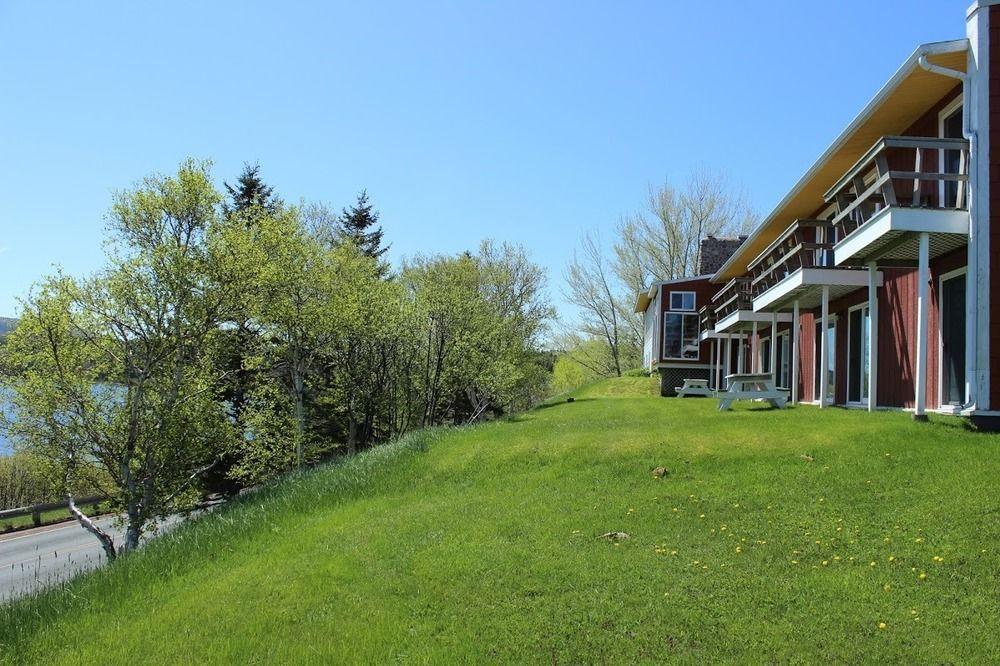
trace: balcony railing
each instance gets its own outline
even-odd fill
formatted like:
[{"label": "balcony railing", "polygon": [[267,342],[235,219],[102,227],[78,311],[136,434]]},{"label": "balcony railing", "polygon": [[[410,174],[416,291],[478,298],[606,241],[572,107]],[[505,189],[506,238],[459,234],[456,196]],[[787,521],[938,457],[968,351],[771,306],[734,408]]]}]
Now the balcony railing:
[{"label": "balcony railing", "polygon": [[967,190],[969,154],[969,142],[963,139],[887,136],[880,139],[825,195],[826,202],[836,202],[838,212],[833,219],[837,238],[843,240],[885,207],[900,207],[949,210],[968,210]]},{"label": "balcony railing", "polygon": [[809,219],[795,221],[750,264],[750,294],[755,298],[763,293],[797,270],[805,268],[833,266],[832,239],[833,227],[830,221]]},{"label": "balcony railing", "polygon": [[742,310],[752,310],[752,303],[750,291],[750,278],[740,277],[732,280],[724,286],[712,297],[712,305],[714,312],[715,322],[721,321],[733,313]]},{"label": "balcony railing", "polygon": [[711,305],[705,305],[699,311],[699,330],[701,334],[705,334],[707,332],[714,331],[716,319],[715,312],[715,308]]}]

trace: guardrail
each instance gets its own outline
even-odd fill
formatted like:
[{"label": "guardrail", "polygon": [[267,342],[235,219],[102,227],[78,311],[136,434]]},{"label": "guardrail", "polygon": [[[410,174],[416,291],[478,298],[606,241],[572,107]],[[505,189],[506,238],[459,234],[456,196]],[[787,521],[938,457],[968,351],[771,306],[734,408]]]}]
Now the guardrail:
[{"label": "guardrail", "polygon": [[885,136],[878,140],[823,197],[828,202],[836,202],[838,211],[832,222],[839,229],[838,238],[843,240],[884,207],[902,207],[959,210],[968,210],[967,192],[969,156],[969,141],[964,139],[898,136]]},{"label": "guardrail", "polygon": [[[59,502],[41,503],[33,505],[3,510],[0,510],[0,520],[14,518],[31,515],[34,526],[41,526],[41,515],[43,512],[60,509],[68,509],[69,502],[65,500]],[[105,500],[105,497],[96,495],[79,499],[75,501],[76,505],[80,507],[91,505],[96,505]]]}]

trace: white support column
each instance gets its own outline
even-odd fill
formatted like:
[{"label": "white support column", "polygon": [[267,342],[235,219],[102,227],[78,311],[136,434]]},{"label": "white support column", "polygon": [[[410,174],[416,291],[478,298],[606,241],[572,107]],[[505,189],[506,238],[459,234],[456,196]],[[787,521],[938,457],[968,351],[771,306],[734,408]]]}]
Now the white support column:
[{"label": "white support column", "polygon": [[750,360],[750,373],[758,373],[760,369],[758,368],[759,356],[759,347],[758,324],[755,320],[752,325],[752,333],[749,346]]},{"label": "white support column", "polygon": [[[725,350],[725,358],[724,362],[725,372],[725,376],[732,374],[731,370],[732,346],[732,334],[731,332],[727,334]],[[728,389],[728,379],[724,388],[724,389]]]},{"label": "white support column", "polygon": [[877,266],[875,262],[869,262],[868,266],[869,280],[868,286],[869,318],[868,332],[869,346],[868,394],[868,412],[874,412],[877,407],[877,379],[878,357],[878,311],[877,288]]},{"label": "white support column", "polygon": [[793,304],[793,308],[791,328],[791,354],[790,358],[791,368],[791,401],[793,405],[798,402],[799,364],[799,301],[795,300]]},{"label": "white support column", "polygon": [[915,378],[915,391],[914,420],[926,420],[926,413],[927,347],[929,316],[929,235],[926,231],[919,234],[917,325],[917,340]]},{"label": "white support column", "polygon": [[777,385],[777,367],[776,369],[778,338],[777,331],[778,317],[777,312],[773,312],[771,322],[770,349],[769,367],[772,379]]},{"label": "white support column", "polygon": [[829,286],[825,284],[822,288],[821,319],[821,345],[820,376],[817,378],[820,386],[820,408],[825,408],[828,396],[828,385],[829,357],[830,351],[828,341],[829,307]]},{"label": "white support column", "polygon": [[722,351],[722,342],[720,338],[716,337],[714,338],[715,344],[715,357],[714,382],[714,388],[716,391],[721,390],[721,373]]},{"label": "white support column", "polygon": [[738,346],[737,357],[737,373],[746,373],[745,356],[745,347],[743,334],[740,332],[737,342]]},{"label": "white support column", "polygon": [[970,399],[977,410],[995,409],[990,400],[991,366],[990,362],[991,292],[990,286],[991,276],[990,207],[990,170],[992,160],[990,135],[992,119],[990,97],[991,60],[989,56],[991,47],[991,3],[977,2],[970,7],[967,17],[967,35],[970,45],[968,66],[969,82],[964,88],[965,96],[963,106],[968,112],[965,128],[974,134],[969,161],[969,188],[970,236],[968,246],[968,264],[966,305],[969,311],[966,321],[967,371]]}]

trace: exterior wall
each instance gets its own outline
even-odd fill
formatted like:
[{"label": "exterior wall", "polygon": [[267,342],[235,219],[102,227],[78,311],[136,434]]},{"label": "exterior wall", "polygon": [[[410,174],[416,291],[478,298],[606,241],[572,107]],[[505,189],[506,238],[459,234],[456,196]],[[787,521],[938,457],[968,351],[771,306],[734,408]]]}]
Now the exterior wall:
[{"label": "exterior wall", "polygon": [[[882,268],[883,286],[878,290],[879,308],[878,335],[878,380],[876,401],[879,406],[913,408],[915,394],[917,270],[913,268]],[[928,338],[927,408],[933,409],[939,407],[939,343],[938,277],[942,274],[967,264],[967,250],[963,249],[931,261],[931,277]],[[835,354],[835,387],[833,399],[836,404],[847,404],[848,335],[848,314],[851,307],[867,301],[867,288],[862,288],[830,303],[828,312],[837,319],[835,344],[831,352]],[[819,401],[814,392],[815,356],[820,352],[815,347],[815,327],[820,318],[820,310],[802,312],[800,317],[799,386],[798,396],[805,401]],[[908,136],[939,136],[939,113],[962,93],[961,84],[956,86],[902,133]],[[934,183],[927,183],[920,196],[936,201],[937,193]],[[913,163],[889,163],[892,168],[911,171]],[[924,157],[936,163],[937,155],[929,150]],[[815,211],[814,216],[819,217],[827,208],[826,203]],[[1000,253],[1000,235],[996,235],[997,249]]]},{"label": "exterior wall", "polygon": [[698,365],[707,364],[712,361],[711,352],[711,343],[707,341],[699,344],[699,356],[697,360],[689,360],[667,359],[663,357],[663,328],[664,314],[670,310],[670,291],[691,291],[695,293],[695,315],[702,306],[709,304],[718,287],[710,283],[707,277],[661,285],[658,295],[659,302],[656,309],[658,313],[657,324],[657,338],[656,357],[658,363],[667,363],[671,365]]},{"label": "exterior wall", "polygon": [[654,354],[656,343],[655,329],[657,309],[652,302],[643,314],[643,367],[648,370],[652,370],[654,366]]},{"label": "exterior wall", "polygon": [[989,286],[990,314],[988,323],[990,408],[997,409],[1000,405],[1000,269],[993,269],[1000,266],[1000,159],[995,159],[993,155],[1000,155],[1000,6],[991,6],[988,12],[988,39],[989,47],[988,62],[989,90],[986,96],[989,109],[989,119],[988,136],[990,157],[989,164],[989,213]]},{"label": "exterior wall", "polygon": [[[916,354],[917,270],[910,268],[883,268],[883,286],[878,289],[879,310],[878,317],[878,361],[877,406],[912,408],[914,403]],[[965,248],[932,260],[929,312],[928,345],[927,407],[933,409],[940,407],[939,394],[940,332],[939,276],[966,265],[967,255]],[[848,334],[848,314],[851,307],[867,302],[867,288],[862,288],[829,303],[829,314],[836,317],[836,341],[832,351],[835,355],[835,381],[834,402],[841,405],[847,402]],[[799,397],[805,401],[817,401],[819,396],[814,394],[815,357],[819,352],[815,344],[815,328],[820,319],[820,310],[802,312],[800,316],[799,381]]]}]

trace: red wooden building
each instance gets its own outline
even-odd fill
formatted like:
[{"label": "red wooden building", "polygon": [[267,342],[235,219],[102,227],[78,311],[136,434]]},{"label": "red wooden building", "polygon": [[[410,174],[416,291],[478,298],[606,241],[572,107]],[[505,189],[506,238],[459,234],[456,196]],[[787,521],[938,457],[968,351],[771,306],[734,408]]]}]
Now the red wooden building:
[{"label": "red wooden building", "polygon": [[[795,402],[912,410],[919,419],[929,410],[966,415],[984,427],[1000,423],[1000,157],[1000,129],[1000,0],[978,0],[967,12],[965,38],[920,45],[754,231],[710,277],[654,285],[643,297],[656,308],[646,308],[650,368],[683,364],[721,386],[727,373],[770,372]],[[692,291],[699,311],[697,345],[687,327],[690,318],[680,318],[681,353],[697,348],[697,357],[676,359],[662,354],[676,350],[677,305],[689,305],[681,291]]]}]

